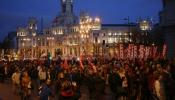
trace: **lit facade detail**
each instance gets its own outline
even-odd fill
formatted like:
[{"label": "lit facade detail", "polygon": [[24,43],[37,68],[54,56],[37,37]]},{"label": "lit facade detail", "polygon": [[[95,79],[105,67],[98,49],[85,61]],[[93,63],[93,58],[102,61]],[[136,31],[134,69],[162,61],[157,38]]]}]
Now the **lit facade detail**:
[{"label": "lit facade detail", "polygon": [[143,20],[141,21],[140,22],[140,29],[144,31],[149,30],[151,30],[152,26],[151,25],[151,21]]}]

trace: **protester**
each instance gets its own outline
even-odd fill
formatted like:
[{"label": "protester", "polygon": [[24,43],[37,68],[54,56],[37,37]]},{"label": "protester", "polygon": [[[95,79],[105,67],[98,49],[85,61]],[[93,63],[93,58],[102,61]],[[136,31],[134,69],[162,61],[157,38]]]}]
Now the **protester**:
[{"label": "protester", "polygon": [[[1,70],[2,74],[8,78],[8,76],[11,76],[13,88],[13,92],[21,94],[21,99],[24,100],[32,99],[31,97],[37,94],[40,100],[46,100],[56,98],[56,100],[77,100],[81,98],[82,94],[82,87],[88,89],[88,95],[90,100],[103,100],[103,98],[106,94],[106,88],[109,86],[113,96],[112,100],[174,100],[175,81],[174,80],[174,69],[175,64],[173,61],[169,61],[165,59],[148,59],[142,60],[136,59],[130,60],[132,59],[122,59],[124,60],[113,58],[104,59],[102,58],[95,58],[91,59],[91,57],[80,57],[80,59],[72,58],[74,59],[61,59],[60,57],[58,61],[50,61],[49,65],[45,66],[45,61],[39,60],[11,61],[13,62],[1,62]],[[37,90],[38,90],[39,86],[44,87],[39,89],[39,94]],[[37,81],[41,81],[39,85]],[[32,93],[35,92],[35,94]]]},{"label": "protester", "polygon": [[40,70],[39,68],[38,77],[39,75],[40,84],[42,84],[47,78],[47,74],[46,69],[43,65]]},{"label": "protester", "polygon": [[13,93],[15,94],[19,94],[20,82],[20,78],[21,74],[18,68],[17,68],[15,72],[12,74],[12,78],[13,88]]},{"label": "protester", "polygon": [[32,85],[31,80],[30,76],[29,76],[27,71],[24,71],[22,76],[21,83],[21,87],[22,91],[21,94],[22,92],[21,99],[24,100],[30,100],[30,98],[32,91],[31,93]]},{"label": "protester", "polygon": [[50,88],[51,82],[50,80],[45,80],[45,82],[43,82],[39,88],[39,100],[50,100],[51,96],[52,96],[52,92]]},{"label": "protester", "polygon": [[73,100],[74,96],[73,86],[71,82],[67,79],[65,79],[62,84],[61,88],[61,92],[59,98],[59,100]]}]

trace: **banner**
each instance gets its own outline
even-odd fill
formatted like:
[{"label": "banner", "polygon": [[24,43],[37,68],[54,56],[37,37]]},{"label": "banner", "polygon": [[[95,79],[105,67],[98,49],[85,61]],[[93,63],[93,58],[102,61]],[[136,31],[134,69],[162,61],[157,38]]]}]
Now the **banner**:
[{"label": "banner", "polygon": [[150,48],[148,46],[146,47],[145,48],[145,59],[147,59],[148,58],[150,53],[148,52],[150,52]]},{"label": "banner", "polygon": [[156,58],[157,56],[157,47],[155,45],[153,48],[153,54],[152,58]]},{"label": "banner", "polygon": [[165,44],[164,44],[162,53],[163,59],[166,55],[167,49],[167,45]]},{"label": "banner", "polygon": [[132,49],[130,44],[129,44],[127,49],[127,53],[125,54],[127,54],[127,58],[130,59],[131,59],[131,49]]},{"label": "banner", "polygon": [[139,58],[142,59],[144,58],[144,52],[145,54],[144,50],[145,51],[144,49],[144,45],[140,45],[139,52]]},{"label": "banner", "polygon": [[138,56],[138,52],[137,47],[138,46],[134,45],[134,58],[137,58]]},{"label": "banner", "polygon": [[120,59],[124,59],[123,46],[123,44],[120,44],[119,49],[120,55]]}]

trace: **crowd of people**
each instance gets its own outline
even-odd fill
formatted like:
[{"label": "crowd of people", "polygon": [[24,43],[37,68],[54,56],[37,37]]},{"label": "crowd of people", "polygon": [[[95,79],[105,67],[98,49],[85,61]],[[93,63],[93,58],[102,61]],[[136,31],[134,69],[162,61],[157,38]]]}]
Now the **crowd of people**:
[{"label": "crowd of people", "polygon": [[81,87],[86,86],[88,90],[89,94],[89,100],[104,100],[103,96],[105,95],[106,91],[106,87],[110,87],[110,90],[112,94],[113,100],[175,100],[175,95],[173,94],[175,89],[175,60],[157,59],[150,59],[144,60],[140,59],[128,60],[119,60],[114,58],[108,59],[103,59],[92,57],[94,58],[80,58],[82,59],[73,58],[68,60],[59,58],[55,62],[47,59],[43,61],[39,60],[12,61],[0,61],[0,78],[2,81],[8,79],[12,80],[13,89],[13,93],[21,97],[21,100],[31,100],[32,95],[37,95],[38,100],[50,100],[54,97],[57,100],[79,100],[82,95]]}]

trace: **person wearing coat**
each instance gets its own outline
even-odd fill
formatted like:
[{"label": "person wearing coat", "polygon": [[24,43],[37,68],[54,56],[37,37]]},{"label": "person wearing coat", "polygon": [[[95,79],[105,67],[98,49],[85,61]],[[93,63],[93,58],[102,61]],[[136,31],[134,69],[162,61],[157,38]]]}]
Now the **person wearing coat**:
[{"label": "person wearing coat", "polygon": [[19,94],[20,82],[21,73],[20,73],[19,69],[15,69],[17,70],[13,73],[11,79],[12,77],[13,89],[14,94]]},{"label": "person wearing coat", "polygon": [[21,82],[22,94],[21,96],[22,100],[30,100],[31,92],[32,86],[32,82],[30,76],[29,76],[27,71],[24,71],[21,79]]},{"label": "person wearing coat", "polygon": [[156,79],[154,83],[154,87],[155,91],[154,89],[155,93],[155,94],[158,99],[159,100],[166,100],[165,90],[164,86],[163,77],[159,72],[155,77],[156,77]]},{"label": "person wearing coat", "polygon": [[47,80],[43,83],[42,83],[39,89],[39,100],[50,100],[51,96],[52,96],[52,92],[50,88],[51,81],[49,80]]}]

